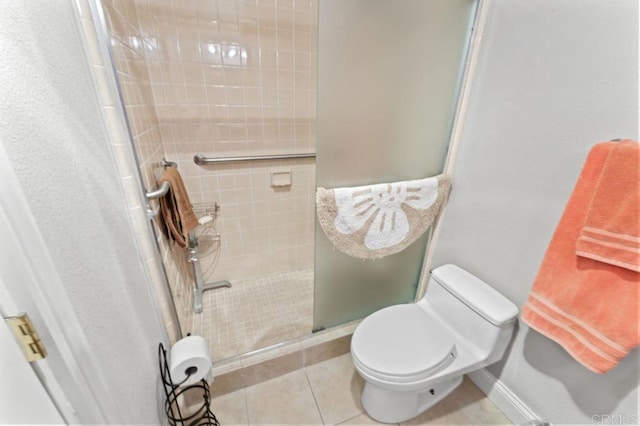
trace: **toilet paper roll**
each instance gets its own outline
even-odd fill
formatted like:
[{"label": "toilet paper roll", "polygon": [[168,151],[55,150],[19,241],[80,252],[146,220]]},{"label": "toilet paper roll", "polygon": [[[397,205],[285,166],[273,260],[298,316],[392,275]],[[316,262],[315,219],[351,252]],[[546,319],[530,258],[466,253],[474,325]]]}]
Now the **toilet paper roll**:
[{"label": "toilet paper roll", "polygon": [[212,367],[212,362],[208,346],[204,338],[200,336],[193,336],[193,335],[181,339],[172,346],[170,353],[170,373],[174,384],[178,384],[184,381],[184,385],[192,384],[202,379],[208,374]]}]

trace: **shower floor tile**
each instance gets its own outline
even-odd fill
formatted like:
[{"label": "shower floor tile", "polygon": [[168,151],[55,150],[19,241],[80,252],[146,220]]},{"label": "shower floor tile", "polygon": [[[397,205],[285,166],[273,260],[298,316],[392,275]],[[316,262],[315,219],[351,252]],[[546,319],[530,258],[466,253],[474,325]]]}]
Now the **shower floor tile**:
[{"label": "shower floor tile", "polygon": [[244,280],[231,281],[233,287],[216,289],[205,292],[203,296],[203,313],[193,315],[192,334],[203,336],[209,344],[213,360],[217,361],[293,339],[311,333],[313,322],[313,269],[272,274]]}]

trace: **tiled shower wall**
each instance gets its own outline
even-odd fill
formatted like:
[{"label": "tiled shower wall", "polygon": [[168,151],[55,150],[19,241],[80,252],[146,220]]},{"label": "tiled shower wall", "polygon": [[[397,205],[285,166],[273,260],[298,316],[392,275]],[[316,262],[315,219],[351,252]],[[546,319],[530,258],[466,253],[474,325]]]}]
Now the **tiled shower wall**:
[{"label": "tiled shower wall", "polygon": [[[315,140],[317,44],[317,2],[312,0],[200,0],[119,2],[110,0],[113,9],[124,8],[137,15],[137,27],[132,22],[122,43],[145,61],[147,73],[139,82],[152,92],[157,122],[167,159],[177,162],[193,203],[212,206],[216,201],[221,207],[216,227],[222,238],[220,258],[211,278],[215,280],[245,278],[266,273],[302,269],[313,265],[315,162],[311,160],[270,160],[201,167],[193,163],[194,154],[201,153],[211,157],[243,156],[315,152]],[[270,174],[274,171],[291,171],[293,185],[286,187],[271,187]]]},{"label": "tiled shower wall", "polygon": [[[149,191],[157,187],[157,179],[163,174],[162,159],[165,155],[148,72],[145,52],[142,43],[144,37],[138,13],[146,13],[136,6],[137,2],[127,1],[104,0],[103,4],[110,35],[114,63],[129,121],[130,131],[133,138],[137,157],[145,188]],[[193,281],[184,249],[177,247],[171,247],[157,225],[157,221],[154,221],[161,253],[183,334],[189,331],[192,320],[192,293]]]},{"label": "tiled shower wall", "polygon": [[[193,202],[208,205],[218,202],[221,207],[217,228],[222,238],[220,258],[211,279],[240,279],[266,273],[303,269],[313,265],[315,162],[311,160],[287,160],[238,163],[231,165],[199,167],[193,163],[193,154],[202,153],[211,157],[242,156],[315,152],[315,142],[317,35],[317,0],[205,0],[140,2],[146,8],[142,25],[150,79],[166,155],[178,163]],[[291,170],[292,187],[273,188],[270,184],[270,171]]]},{"label": "tiled shower wall", "polygon": [[[317,0],[137,0],[102,0],[112,36],[112,49],[145,186],[149,190],[154,189],[162,170],[160,163],[163,156],[177,163],[194,204],[221,205],[216,227],[222,238],[219,262],[210,279],[241,279],[266,273],[304,269],[313,265],[315,160],[269,160],[201,167],[193,163],[193,154],[200,153],[213,157],[262,155],[315,152],[317,40]],[[182,250],[170,247],[158,232],[161,250],[183,330],[187,332],[191,322],[192,278]],[[291,171],[292,186],[271,187],[270,176],[273,172]]]}]

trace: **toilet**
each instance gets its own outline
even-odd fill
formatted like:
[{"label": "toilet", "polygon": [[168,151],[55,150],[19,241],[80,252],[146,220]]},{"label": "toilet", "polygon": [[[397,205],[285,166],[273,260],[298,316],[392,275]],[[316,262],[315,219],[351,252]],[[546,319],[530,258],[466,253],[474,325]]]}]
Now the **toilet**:
[{"label": "toilet", "polygon": [[456,265],[446,264],[433,270],[424,297],[416,303],[391,306],[376,312],[363,320],[354,331],[351,344],[351,354],[355,368],[365,381],[361,397],[362,404],[368,415],[379,422],[396,423],[413,418],[430,408],[460,385],[464,374],[476,370],[500,360],[511,338],[518,311],[516,305],[481,280]]}]

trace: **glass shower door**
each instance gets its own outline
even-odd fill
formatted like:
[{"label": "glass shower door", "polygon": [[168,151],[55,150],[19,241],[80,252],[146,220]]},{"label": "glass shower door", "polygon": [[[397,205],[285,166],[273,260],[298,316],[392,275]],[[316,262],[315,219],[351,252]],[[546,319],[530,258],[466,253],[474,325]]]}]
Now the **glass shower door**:
[{"label": "glass shower door", "polygon": [[[419,179],[440,174],[444,166],[477,0],[320,0],[319,5],[317,187],[334,188]],[[316,222],[315,257],[314,326],[316,331],[361,318],[385,306],[413,301],[427,245],[428,232],[403,251],[377,260],[361,260],[337,251]]]}]

